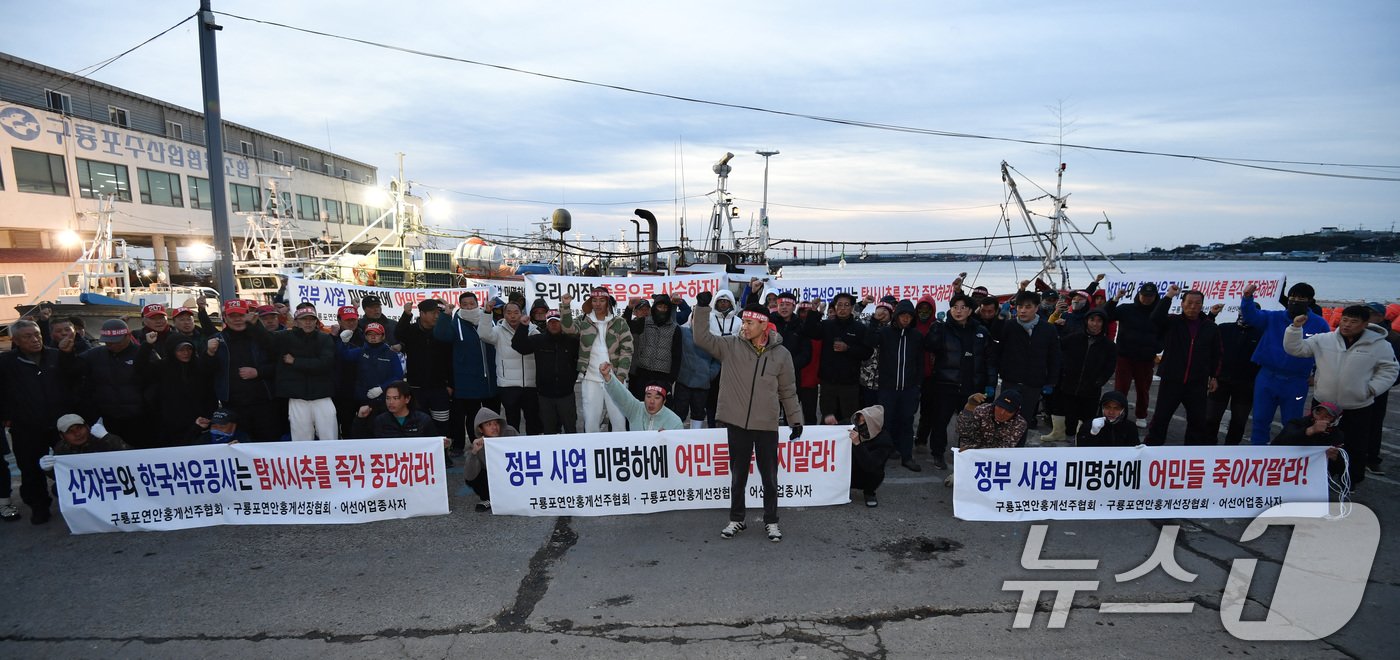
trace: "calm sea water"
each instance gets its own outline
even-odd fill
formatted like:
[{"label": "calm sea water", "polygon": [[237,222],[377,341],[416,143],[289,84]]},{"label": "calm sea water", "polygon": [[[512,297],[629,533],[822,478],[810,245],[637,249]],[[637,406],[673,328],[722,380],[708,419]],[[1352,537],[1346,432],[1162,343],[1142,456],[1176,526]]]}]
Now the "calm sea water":
[{"label": "calm sea water", "polygon": [[[1325,263],[1286,261],[1199,261],[1138,260],[1115,262],[1126,273],[1167,273],[1284,274],[1290,283],[1306,282],[1316,288],[1318,300],[1338,302],[1381,301],[1386,303],[1400,301],[1400,264],[1335,262]],[[984,285],[994,292],[1014,292],[1020,280],[1029,278],[1038,268],[1031,261],[971,263],[941,262],[865,264],[851,258],[844,269],[834,266],[790,266],[783,269],[783,276],[793,278],[887,276],[929,276],[950,281],[960,272],[968,271],[967,286]],[[1082,264],[1074,263],[1070,269],[1070,283],[1077,288],[1092,282],[1092,275]],[[1087,267],[1097,273],[1114,273],[1113,266],[1103,261],[1089,261]]]}]

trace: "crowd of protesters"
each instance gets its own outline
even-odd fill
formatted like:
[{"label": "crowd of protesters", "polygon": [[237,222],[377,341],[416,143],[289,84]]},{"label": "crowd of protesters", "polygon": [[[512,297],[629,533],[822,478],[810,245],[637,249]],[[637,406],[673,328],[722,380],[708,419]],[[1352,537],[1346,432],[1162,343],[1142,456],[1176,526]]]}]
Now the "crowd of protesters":
[{"label": "crowd of protesters", "polygon": [[[10,325],[12,349],[0,355],[0,410],[21,475],[20,496],[37,525],[51,519],[47,471],[58,454],[218,443],[444,436],[449,461],[464,461],[467,482],[490,510],[483,439],[510,435],[722,427],[728,429],[733,492],[744,493],[752,456],[763,484],[766,536],[777,542],[776,474],[780,424],[799,438],[804,424],[851,424],[852,484],[873,507],[889,460],[917,473],[922,450],[936,470],[947,470],[949,434],[961,449],[1025,446],[1033,429],[1049,426],[1036,442],[1094,447],[1220,443],[1225,412],[1230,413],[1224,444],[1267,443],[1328,445],[1355,485],[1381,469],[1379,448],[1388,392],[1400,379],[1400,339],[1379,303],[1346,307],[1335,329],[1319,313],[1312,286],[1293,284],[1277,311],[1260,309],[1253,286],[1244,291],[1238,321],[1216,324],[1221,305],[1204,310],[1204,293],[1145,285],[1108,299],[1098,288],[1102,275],[1083,290],[1061,292],[1027,280],[1013,296],[1000,300],[981,286],[965,292],[959,276],[945,310],[929,295],[917,301],[838,294],[830,301],[803,301],[754,281],[737,296],[727,290],[699,294],[695,308],[663,294],[620,307],[608,288],[592,289],[576,313],[567,294],[558,308],[514,294],[502,301],[464,293],[454,302],[426,299],[390,320],[375,295],[338,310],[335,324],[324,323],[314,308],[226,301],[218,325],[205,313],[203,298],[192,309],[145,305],[137,329],[123,319],[107,320],[91,340],[79,319],[54,318],[50,308]],[[0,468],[0,520],[18,520],[7,465]],[[742,497],[735,497],[724,539],[745,529]],[[1186,413],[1183,435],[1169,437],[1178,408]],[[1155,402],[1148,400],[1154,374],[1159,383]]]}]

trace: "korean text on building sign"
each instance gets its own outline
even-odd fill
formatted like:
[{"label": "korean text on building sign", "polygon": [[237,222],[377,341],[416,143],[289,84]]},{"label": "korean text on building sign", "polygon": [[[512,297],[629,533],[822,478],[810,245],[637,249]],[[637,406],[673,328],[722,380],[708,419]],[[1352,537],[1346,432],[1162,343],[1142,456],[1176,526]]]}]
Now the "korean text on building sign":
[{"label": "korean text on building sign", "polygon": [[[487,462],[494,513],[524,515],[610,515],[684,509],[728,507],[731,475],[726,431],[720,429],[674,431],[609,433],[495,438],[486,440]],[[779,506],[816,506],[849,502],[850,446],[845,427],[809,427],[799,440],[787,441],[788,429],[780,430],[778,484]],[[753,459],[749,461],[748,506],[761,507],[762,489]]]},{"label": "korean text on building sign", "polygon": [[1038,448],[982,449],[957,452],[955,459],[954,514],[960,519],[1001,521],[1047,519],[1218,517],[1249,517],[1283,502],[1318,503],[1317,515],[1325,515],[1328,496],[1326,447],[1242,446],[1162,446],[1130,448]]},{"label": "korean text on building sign", "polygon": [[333,441],[313,443],[251,443],[151,449],[58,457],[55,467],[61,510],[72,532],[154,531],[226,524],[340,524],[448,513],[446,477],[439,438]]}]

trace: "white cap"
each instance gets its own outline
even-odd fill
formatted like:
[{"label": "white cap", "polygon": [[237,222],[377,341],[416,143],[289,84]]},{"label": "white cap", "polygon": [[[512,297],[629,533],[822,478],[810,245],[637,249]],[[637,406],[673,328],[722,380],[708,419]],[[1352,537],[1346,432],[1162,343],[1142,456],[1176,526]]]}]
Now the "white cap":
[{"label": "white cap", "polygon": [[85,420],[77,414],[69,413],[60,417],[57,422],[57,430],[61,433],[66,433],[73,425],[86,425]]}]

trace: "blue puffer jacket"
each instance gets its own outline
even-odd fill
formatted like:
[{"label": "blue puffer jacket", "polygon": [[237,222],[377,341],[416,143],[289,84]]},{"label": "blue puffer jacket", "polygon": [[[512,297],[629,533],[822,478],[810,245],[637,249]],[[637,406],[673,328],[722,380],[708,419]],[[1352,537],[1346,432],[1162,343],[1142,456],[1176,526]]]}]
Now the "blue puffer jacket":
[{"label": "blue puffer jacket", "polygon": [[452,348],[452,373],[451,384],[454,389],[453,396],[457,399],[477,400],[490,398],[496,395],[495,350],[493,346],[482,341],[475,325],[460,318],[456,314],[448,315],[443,314],[433,330],[433,338],[440,342],[450,343]]},{"label": "blue puffer jacket", "polygon": [[[393,382],[404,378],[401,357],[391,350],[387,342],[359,347],[343,343],[340,353],[341,361],[355,365],[356,372],[352,395],[353,400],[363,405],[372,401],[365,394],[374,387],[382,388]],[[374,400],[382,404],[383,393]]]},{"label": "blue puffer jacket", "polygon": [[683,359],[678,382],[694,389],[708,389],[714,379],[718,377],[720,370],[720,362],[702,350],[695,344],[691,328],[686,326],[680,326],[682,346]]},{"label": "blue puffer jacket", "polygon": [[[1285,352],[1283,345],[1284,332],[1293,322],[1287,310],[1262,310],[1252,296],[1241,299],[1240,311],[1249,325],[1262,329],[1263,336],[1253,354],[1252,360],[1263,368],[1287,377],[1306,378],[1311,374],[1315,363],[1313,358],[1296,357]],[[1303,327],[1303,338],[1332,331],[1331,327],[1324,318],[1310,311]]]}]

